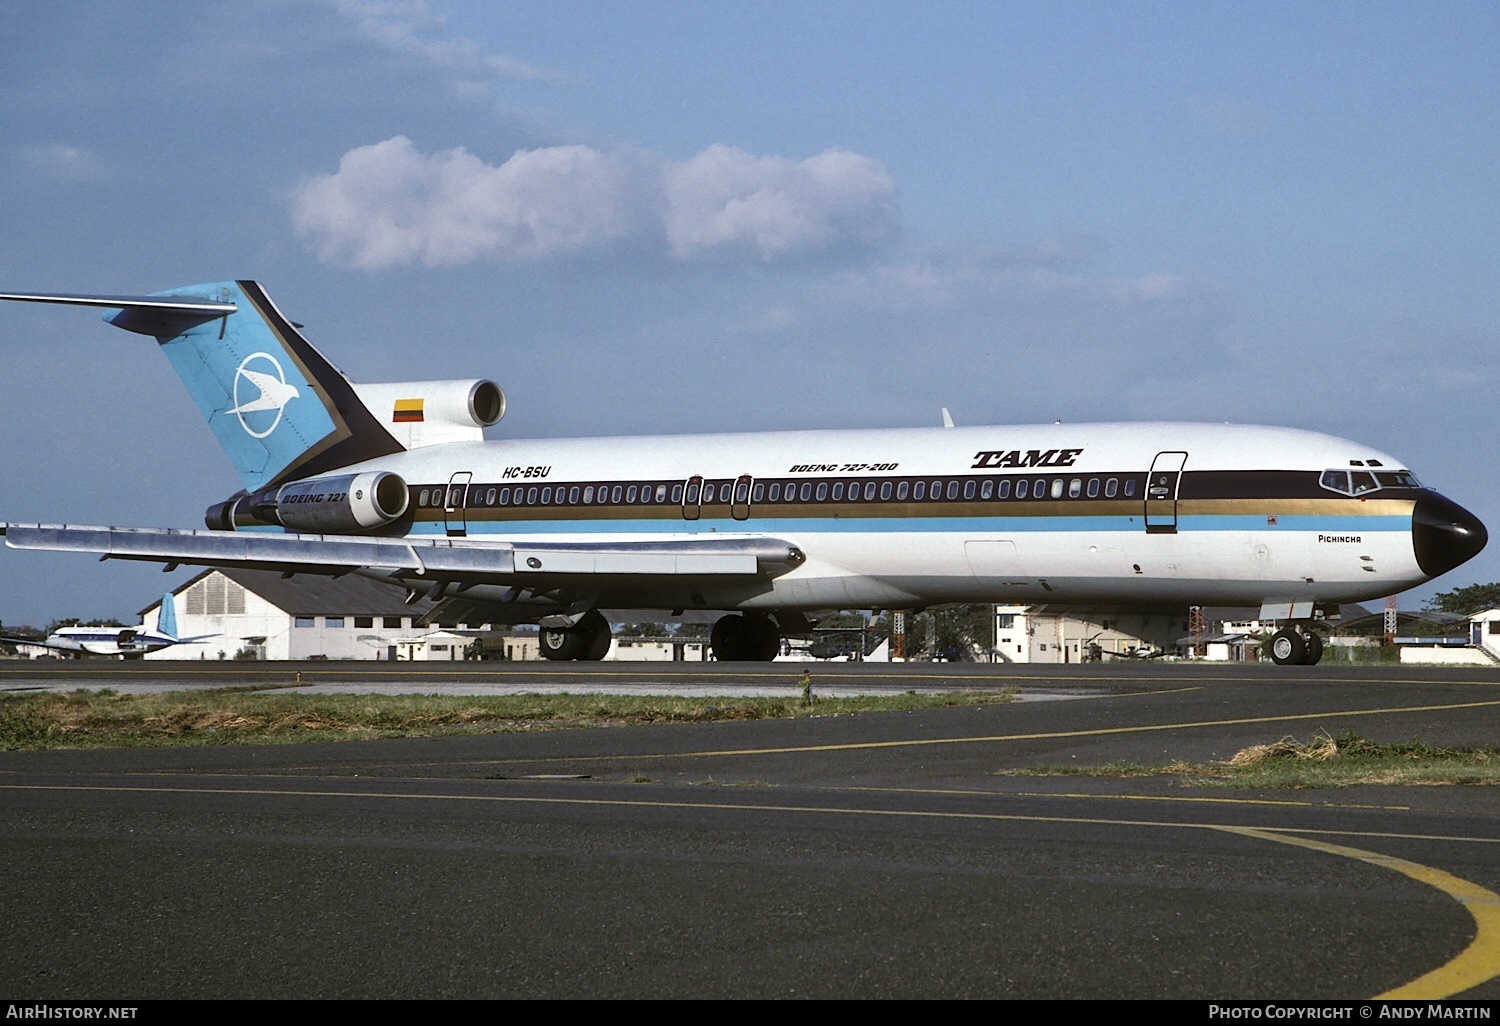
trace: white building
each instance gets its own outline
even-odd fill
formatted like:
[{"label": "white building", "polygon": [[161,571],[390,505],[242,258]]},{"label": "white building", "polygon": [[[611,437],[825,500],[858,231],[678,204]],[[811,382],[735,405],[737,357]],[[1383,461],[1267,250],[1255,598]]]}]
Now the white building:
[{"label": "white building", "polygon": [[[173,646],[145,656],[149,659],[218,659],[249,658],[274,660],[331,659],[344,660],[461,659],[474,634],[461,635],[421,622],[434,603],[424,598],[406,605],[404,589],[355,575],[333,578],[309,574],[286,578],[276,571],[228,569],[204,571],[174,591],[179,637],[214,635],[201,643]],[[143,623],[155,627],[160,614],[160,600],[143,611]],[[511,646],[527,652],[519,658],[535,657],[535,634],[529,652],[521,642]]]},{"label": "white building", "polygon": [[1177,651],[1177,641],[1189,627],[1183,612],[1116,608],[1084,608],[1043,605],[996,605],[995,610],[996,652],[1002,661],[1032,663],[1077,663],[1100,658],[1141,657]]}]

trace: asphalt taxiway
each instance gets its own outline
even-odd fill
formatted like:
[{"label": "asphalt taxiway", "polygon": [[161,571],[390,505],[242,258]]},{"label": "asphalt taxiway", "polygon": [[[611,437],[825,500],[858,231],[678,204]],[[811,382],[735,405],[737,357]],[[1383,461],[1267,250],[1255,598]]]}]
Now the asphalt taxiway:
[{"label": "asphalt taxiway", "polygon": [[[1015,769],[1225,759],[1248,744],[1350,730],[1374,740],[1493,746],[1500,737],[1500,674],[1483,671],[1145,666],[1038,667],[812,666],[816,687],[1009,689],[1068,700],[962,706],[907,713],[311,745],[0,753],[0,992],[19,998],[340,997],[1097,997],[1490,1000],[1500,997],[1500,805],[1491,788],[1364,786],[1322,791],[1246,792],[1186,786],[1173,776],[1010,775]],[[325,663],[305,670],[308,686],[432,691],[449,687],[678,688],[768,686],[790,693],[801,666],[616,666],[613,680],[570,668],[514,664],[398,681]],[[139,671],[114,664],[115,686],[207,680],[163,664]],[[19,676],[0,666],[0,690],[75,685],[76,681]],[[233,667],[275,687],[288,666]]]}]

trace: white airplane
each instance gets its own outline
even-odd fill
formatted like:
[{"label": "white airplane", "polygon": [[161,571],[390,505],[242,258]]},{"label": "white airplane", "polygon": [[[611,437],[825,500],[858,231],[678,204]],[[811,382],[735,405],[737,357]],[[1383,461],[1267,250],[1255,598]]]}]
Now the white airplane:
[{"label": "white airplane", "polygon": [[253,281],[225,281],[141,296],[3,294],[2,299],[105,307],[107,323],[155,338],[241,475],[245,490],[207,509],[207,531],[1,524],[11,548],[77,551],[169,565],[244,566],[317,574],[363,573],[442,600],[434,619],[541,624],[543,653],[553,659],[598,659],[610,644],[604,608],[726,611],[710,637],[717,659],[770,659],[783,635],[808,632],[807,610],[834,608],[914,609],[945,602],[1155,605],[1260,605],[1262,618],[1284,622],[1270,646],[1278,663],[1316,663],[1322,648],[1311,621],[1342,603],[1387,596],[1446,573],[1483,549],[1488,531],[1474,514],[1422,485],[1400,460],[1358,442],[1285,428],[1177,423],[1086,424],[537,440],[484,440],[483,431],[504,415],[505,394],[488,379],[356,385],[335,369]]},{"label": "white airplane", "polygon": [[164,594],[157,626],[153,628],[144,624],[133,627],[89,626],[73,626],[58,628],[42,641],[17,637],[0,637],[0,641],[44,647],[48,649],[68,653],[74,656],[116,656],[124,658],[139,658],[148,653],[176,645],[198,643],[216,635],[204,635],[187,638],[178,637],[173,594]]}]

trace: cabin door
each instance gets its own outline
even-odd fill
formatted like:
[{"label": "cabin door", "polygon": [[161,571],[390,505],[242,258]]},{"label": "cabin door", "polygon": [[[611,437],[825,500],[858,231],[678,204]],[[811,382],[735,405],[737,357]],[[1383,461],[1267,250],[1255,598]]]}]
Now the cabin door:
[{"label": "cabin door", "polygon": [[1182,469],[1187,458],[1187,452],[1161,452],[1155,457],[1148,477],[1144,501],[1144,514],[1146,533],[1177,533],[1177,501]]},{"label": "cabin door", "polygon": [[466,512],[467,494],[472,477],[472,472],[461,471],[453,474],[450,479],[445,502],[445,520],[446,532],[449,537],[461,537],[466,535]]}]

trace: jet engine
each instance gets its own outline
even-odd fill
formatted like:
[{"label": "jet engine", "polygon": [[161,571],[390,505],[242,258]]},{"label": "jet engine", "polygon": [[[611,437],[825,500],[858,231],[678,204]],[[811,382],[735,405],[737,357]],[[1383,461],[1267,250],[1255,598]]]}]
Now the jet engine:
[{"label": "jet engine", "polygon": [[217,530],[234,530],[238,527],[267,524],[299,531],[334,534],[363,532],[386,525],[400,518],[408,509],[409,489],[403,478],[386,470],[308,479],[262,489],[254,493],[237,496],[209,508],[205,515],[207,527]]}]

